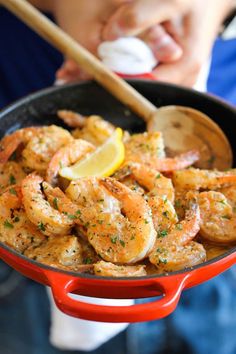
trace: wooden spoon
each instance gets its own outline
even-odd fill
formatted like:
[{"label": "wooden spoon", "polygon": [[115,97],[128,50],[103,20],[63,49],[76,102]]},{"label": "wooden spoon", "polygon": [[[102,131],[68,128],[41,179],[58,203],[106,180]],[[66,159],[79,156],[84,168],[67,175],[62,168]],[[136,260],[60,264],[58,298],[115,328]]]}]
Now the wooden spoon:
[{"label": "wooden spoon", "polygon": [[207,116],[199,111],[191,109],[187,107],[169,106],[158,109],[149,101],[139,93],[131,86],[107,68],[95,57],[34,7],[24,0],[0,0],[0,4],[4,5],[8,9],[35,31],[59,50],[66,56],[75,60],[80,66],[84,70],[119,100],[147,122],[149,129],[162,131],[166,140],[165,144],[170,152],[181,152],[195,148],[199,149],[201,155],[199,167],[212,168],[224,169],[232,167],[232,151],[229,143],[225,135],[218,125]]},{"label": "wooden spoon", "polygon": [[232,165],[232,151],[228,141],[225,135],[216,123],[203,113],[195,109],[181,106],[164,106],[158,110],[156,116],[148,122],[148,131],[154,131],[158,130],[163,132],[164,141],[168,155],[175,155],[187,150],[196,149],[200,152],[200,160],[194,166],[205,169],[212,169],[216,168],[220,170],[229,169]]}]

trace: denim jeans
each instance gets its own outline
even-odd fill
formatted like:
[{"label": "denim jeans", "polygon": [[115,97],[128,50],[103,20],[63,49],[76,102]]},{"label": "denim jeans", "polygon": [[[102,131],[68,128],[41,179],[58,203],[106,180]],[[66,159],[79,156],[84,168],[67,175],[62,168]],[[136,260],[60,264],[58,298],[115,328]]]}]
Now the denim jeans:
[{"label": "denim jeans", "polygon": [[[94,354],[213,354],[236,354],[236,268],[232,269],[204,284],[184,292],[179,305],[174,313],[165,319],[157,321],[133,324],[125,331],[109,341],[95,351],[89,353]],[[23,277],[0,262],[0,354],[80,354],[85,353],[80,351],[61,351],[51,346],[49,342],[50,314],[49,304],[45,288],[38,284]],[[143,302],[149,300],[138,300]]]}]

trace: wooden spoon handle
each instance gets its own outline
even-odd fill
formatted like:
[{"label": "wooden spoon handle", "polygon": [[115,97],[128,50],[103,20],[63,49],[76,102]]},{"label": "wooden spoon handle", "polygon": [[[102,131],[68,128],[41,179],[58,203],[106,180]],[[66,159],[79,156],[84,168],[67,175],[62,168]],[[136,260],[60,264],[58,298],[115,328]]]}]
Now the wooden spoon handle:
[{"label": "wooden spoon handle", "polygon": [[34,7],[24,0],[0,0],[0,4],[4,5],[8,9],[35,31],[59,50],[66,56],[75,60],[80,66],[84,70],[89,74],[120,101],[145,120],[148,121],[156,110],[155,106],[140,94],[132,87],[106,67],[97,58],[84,48]]}]

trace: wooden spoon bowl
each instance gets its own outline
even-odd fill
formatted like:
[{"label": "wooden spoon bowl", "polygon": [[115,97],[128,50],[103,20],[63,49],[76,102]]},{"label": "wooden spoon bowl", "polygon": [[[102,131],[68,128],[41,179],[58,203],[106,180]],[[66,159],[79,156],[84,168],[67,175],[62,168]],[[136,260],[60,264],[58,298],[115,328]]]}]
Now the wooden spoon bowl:
[{"label": "wooden spoon bowl", "polygon": [[148,123],[148,131],[161,131],[164,137],[165,145],[167,149],[168,155],[175,155],[183,152],[187,150],[196,149],[200,152],[200,159],[196,165],[198,168],[211,169],[216,168],[220,170],[231,168],[233,161],[233,156],[231,147],[225,135],[218,125],[205,114],[195,109],[182,106],[171,106],[165,106],[157,110]]}]

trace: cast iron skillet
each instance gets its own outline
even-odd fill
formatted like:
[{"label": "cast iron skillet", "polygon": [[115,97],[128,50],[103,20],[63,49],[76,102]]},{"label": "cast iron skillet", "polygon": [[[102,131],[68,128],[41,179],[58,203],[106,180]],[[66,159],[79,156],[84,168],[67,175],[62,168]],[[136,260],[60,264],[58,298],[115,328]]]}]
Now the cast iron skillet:
[{"label": "cast iron skillet", "polygon": [[[202,283],[224,271],[236,263],[236,246],[223,255],[205,263],[192,268],[160,276],[149,276],[138,278],[107,278],[59,270],[52,267],[46,266],[22,256],[5,245],[0,243],[0,257],[12,267],[26,276],[38,282],[51,286],[54,298],[57,305],[62,311],[72,316],[90,320],[109,322],[132,322],[145,321],[162,318],[171,313],[176,307],[183,289]],[[0,113],[0,136],[25,126],[48,124],[57,124],[62,125],[55,112],[59,109],[69,109],[77,111],[84,115],[97,114],[114,123],[132,132],[141,132],[146,128],[143,121],[130,112],[99,86],[93,82],[87,82],[63,87],[56,87],[41,91],[27,97],[10,106]],[[222,101],[210,96],[198,93],[194,91],[167,84],[138,80],[128,81],[139,91],[157,106],[162,106],[175,104],[188,106],[198,109],[207,114],[219,124],[226,134],[235,152],[236,150],[236,141],[234,131],[236,120],[236,110]],[[67,293],[74,292],[81,295],[106,298],[132,298],[153,297],[164,293],[164,295],[153,302],[126,307],[104,306],[84,303],[71,298]]]}]

